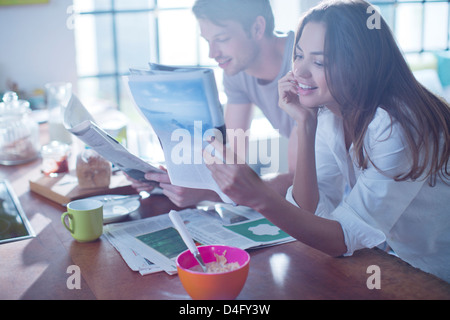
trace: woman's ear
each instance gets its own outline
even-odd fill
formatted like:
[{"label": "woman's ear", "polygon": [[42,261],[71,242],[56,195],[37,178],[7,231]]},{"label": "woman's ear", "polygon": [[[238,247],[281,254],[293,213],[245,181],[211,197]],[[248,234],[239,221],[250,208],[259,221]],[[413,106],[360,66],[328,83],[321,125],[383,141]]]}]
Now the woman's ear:
[{"label": "woman's ear", "polygon": [[257,16],[252,26],[251,33],[253,38],[258,40],[264,37],[266,25],[266,22],[263,16]]}]

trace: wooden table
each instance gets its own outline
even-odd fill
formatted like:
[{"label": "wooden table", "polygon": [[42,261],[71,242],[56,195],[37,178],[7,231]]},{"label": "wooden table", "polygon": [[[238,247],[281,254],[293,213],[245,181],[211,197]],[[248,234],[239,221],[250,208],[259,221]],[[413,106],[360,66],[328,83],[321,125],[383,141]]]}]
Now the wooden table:
[{"label": "wooden table", "polygon": [[[77,243],[61,224],[60,217],[64,207],[29,191],[28,176],[40,168],[41,160],[38,159],[28,164],[16,166],[0,166],[0,179],[8,179],[17,195],[28,218],[37,235],[35,238],[0,245],[0,299],[151,299],[164,300],[175,299],[180,300],[189,299],[180,282],[177,275],[169,275],[163,272],[144,276],[132,271],[122,259],[120,255],[104,237],[93,243]],[[332,258],[299,242],[293,242],[268,248],[250,251],[251,261],[248,279],[238,299],[253,300],[330,299],[450,299],[450,284],[412,267],[394,256],[377,249],[359,251],[351,257],[339,258]],[[143,201],[138,212],[131,215],[129,219],[137,219],[167,212],[174,207],[164,196],[153,195]],[[68,272],[68,266],[79,266],[81,274],[81,289],[69,289],[67,283],[72,273]],[[373,274],[367,270],[372,265],[379,266],[381,289],[368,289],[367,280]]]}]

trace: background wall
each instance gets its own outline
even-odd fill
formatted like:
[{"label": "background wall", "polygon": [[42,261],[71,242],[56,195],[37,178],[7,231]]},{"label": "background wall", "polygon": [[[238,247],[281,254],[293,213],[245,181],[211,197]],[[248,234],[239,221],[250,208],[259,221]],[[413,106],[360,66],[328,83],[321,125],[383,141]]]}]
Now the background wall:
[{"label": "background wall", "polygon": [[50,0],[48,4],[5,6],[0,7],[0,39],[1,43],[0,52],[0,93],[9,89],[7,83],[11,81],[17,83],[20,90],[28,94],[37,89],[41,89],[46,82],[61,81],[71,82],[75,88],[77,79],[74,36],[73,31],[66,25],[71,16],[66,12],[72,4],[72,0]]}]

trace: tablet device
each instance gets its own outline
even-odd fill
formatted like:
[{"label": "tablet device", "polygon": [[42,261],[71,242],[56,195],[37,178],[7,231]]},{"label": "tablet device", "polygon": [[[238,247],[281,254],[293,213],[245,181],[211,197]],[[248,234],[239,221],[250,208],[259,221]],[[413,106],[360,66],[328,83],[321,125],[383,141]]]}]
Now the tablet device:
[{"label": "tablet device", "polygon": [[35,234],[27,218],[24,213],[19,201],[12,188],[7,180],[0,180],[0,244],[8,242],[16,241],[31,238],[35,236]]}]

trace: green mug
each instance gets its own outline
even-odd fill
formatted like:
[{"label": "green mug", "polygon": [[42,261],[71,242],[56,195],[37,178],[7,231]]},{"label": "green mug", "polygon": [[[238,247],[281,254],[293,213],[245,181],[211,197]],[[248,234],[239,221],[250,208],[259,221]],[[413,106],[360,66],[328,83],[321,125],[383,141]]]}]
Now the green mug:
[{"label": "green mug", "polygon": [[[67,206],[67,212],[62,213],[61,220],[66,229],[69,231],[74,239],[80,242],[87,242],[96,240],[103,234],[103,204],[101,201],[90,199],[82,199],[70,202]],[[69,225],[66,224],[66,216],[68,217]]]}]

